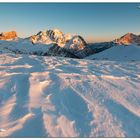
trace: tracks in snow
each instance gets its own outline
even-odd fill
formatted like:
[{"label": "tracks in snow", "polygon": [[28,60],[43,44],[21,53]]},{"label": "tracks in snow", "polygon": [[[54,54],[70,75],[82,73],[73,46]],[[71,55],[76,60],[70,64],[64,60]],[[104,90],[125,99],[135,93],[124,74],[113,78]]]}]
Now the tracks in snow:
[{"label": "tracks in snow", "polygon": [[[0,55],[1,60],[0,71],[0,124],[1,122],[0,131],[0,137],[74,137],[112,137],[135,136],[140,136],[139,130],[140,122],[139,110],[140,104],[140,97],[139,90],[140,84],[139,70],[140,62],[130,62],[122,63],[121,62],[95,61],[91,62],[86,60],[79,60],[69,59],[50,57],[22,56]],[[131,119],[133,123],[128,123]],[[127,117],[124,115],[127,114]]]}]

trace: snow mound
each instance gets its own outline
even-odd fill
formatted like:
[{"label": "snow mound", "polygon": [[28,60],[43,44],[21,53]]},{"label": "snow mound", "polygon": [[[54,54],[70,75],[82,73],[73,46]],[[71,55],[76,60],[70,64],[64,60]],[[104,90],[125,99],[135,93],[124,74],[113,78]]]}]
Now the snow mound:
[{"label": "snow mound", "polygon": [[140,69],[140,61],[131,62],[107,61],[99,61],[68,59],[56,57],[47,57],[28,55],[10,54],[4,53],[6,54],[0,54],[0,137],[140,137]]},{"label": "snow mound", "polygon": [[91,55],[85,58],[88,59],[104,60],[110,60],[115,61],[113,60],[122,61],[136,61],[140,60],[140,46],[134,45],[130,45],[126,46],[122,45],[117,45],[119,46],[114,46],[108,49],[106,49],[106,50],[93,55]]}]

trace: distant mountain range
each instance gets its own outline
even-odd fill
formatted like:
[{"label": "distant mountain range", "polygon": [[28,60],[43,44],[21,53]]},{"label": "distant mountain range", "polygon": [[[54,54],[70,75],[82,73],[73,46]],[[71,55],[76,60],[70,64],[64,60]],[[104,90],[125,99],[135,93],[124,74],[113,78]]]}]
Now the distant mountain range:
[{"label": "distant mountain range", "polygon": [[1,46],[0,44],[1,49],[4,45],[4,47],[2,51],[11,51],[17,53],[32,54],[36,55],[55,56],[67,57],[76,58],[84,58],[89,56],[100,52],[115,46],[125,45],[129,45],[133,44],[136,45],[140,45],[140,35],[136,35],[132,33],[128,33],[121,37],[110,42],[92,43],[87,43],[82,36],[78,35],[70,34],[65,34],[61,31],[57,29],[52,30],[40,31],[38,33],[29,37],[25,38],[19,38],[17,35],[16,31],[4,32],[0,34],[0,40]]}]

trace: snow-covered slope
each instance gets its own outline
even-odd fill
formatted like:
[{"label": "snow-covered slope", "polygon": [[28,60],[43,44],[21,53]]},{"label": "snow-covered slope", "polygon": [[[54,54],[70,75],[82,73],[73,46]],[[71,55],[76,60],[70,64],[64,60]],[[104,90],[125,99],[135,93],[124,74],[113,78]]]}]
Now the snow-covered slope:
[{"label": "snow-covered slope", "polygon": [[0,137],[140,137],[140,61],[131,62],[107,61],[99,61],[67,59],[56,57],[47,57],[28,55],[10,54],[4,53],[6,54],[0,54]]},{"label": "snow-covered slope", "polygon": [[133,61],[140,60],[140,46],[134,45],[130,45],[126,46],[122,45],[117,45],[119,46],[110,47],[112,48],[106,49],[106,50],[93,55],[91,55],[85,58],[88,59],[104,60],[110,60],[115,61],[113,60],[122,61]]},{"label": "snow-covered slope", "polygon": [[51,47],[53,47],[54,44],[47,45],[43,44],[39,44],[33,45],[29,40],[23,39],[19,39],[16,41],[7,41],[1,40],[0,43],[0,53],[5,53],[5,52],[9,53],[24,54],[34,54],[41,55],[45,55]]},{"label": "snow-covered slope", "polygon": [[75,51],[60,47],[56,44],[44,44],[40,43],[42,44],[36,43],[38,44],[33,44],[27,39],[19,39],[15,41],[3,41],[5,40],[0,41],[0,53],[4,53],[6,52],[8,53],[23,54],[43,56],[55,56],[64,57],[77,58],[81,58],[77,56],[79,55],[75,55],[76,49]]}]

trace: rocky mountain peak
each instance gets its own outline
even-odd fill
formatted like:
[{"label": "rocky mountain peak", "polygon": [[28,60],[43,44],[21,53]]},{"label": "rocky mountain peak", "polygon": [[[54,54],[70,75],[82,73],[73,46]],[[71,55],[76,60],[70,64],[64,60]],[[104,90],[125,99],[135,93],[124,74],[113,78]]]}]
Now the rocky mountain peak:
[{"label": "rocky mountain peak", "polygon": [[31,40],[33,44],[39,43],[44,44],[50,44],[54,43],[63,48],[64,47],[68,49],[80,50],[84,48],[85,47],[87,43],[85,41],[81,36],[77,35],[65,34],[61,31],[58,29],[53,29],[48,30],[43,32],[43,31],[38,32],[37,34],[30,37],[30,41]]},{"label": "rocky mountain peak", "polygon": [[135,44],[139,45],[140,43],[140,35],[136,35],[132,33],[128,33],[123,36],[115,40],[115,43],[123,45]]},{"label": "rocky mountain peak", "polygon": [[7,40],[16,39],[18,37],[16,31],[11,31],[7,32],[2,32],[0,35],[0,40]]}]

